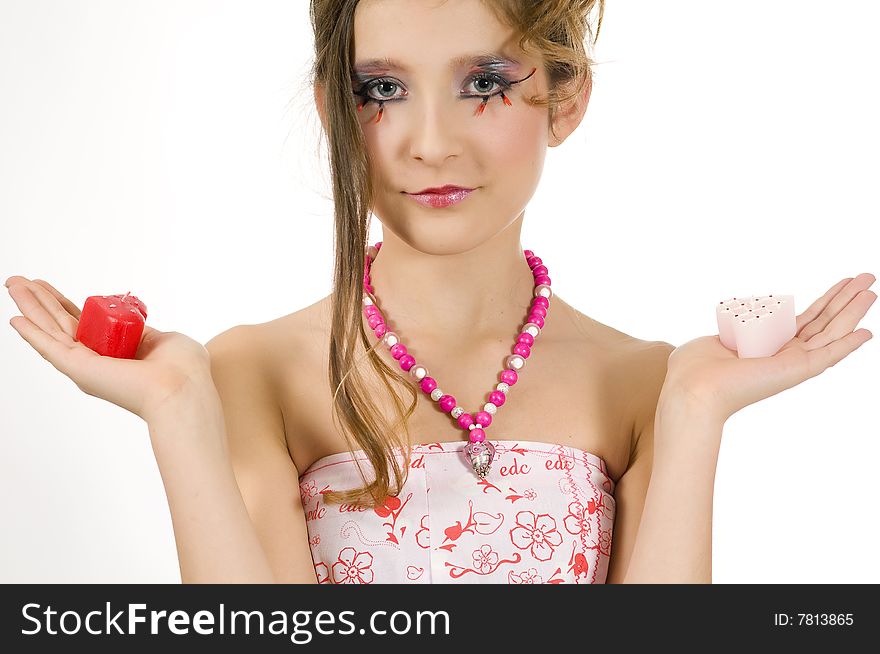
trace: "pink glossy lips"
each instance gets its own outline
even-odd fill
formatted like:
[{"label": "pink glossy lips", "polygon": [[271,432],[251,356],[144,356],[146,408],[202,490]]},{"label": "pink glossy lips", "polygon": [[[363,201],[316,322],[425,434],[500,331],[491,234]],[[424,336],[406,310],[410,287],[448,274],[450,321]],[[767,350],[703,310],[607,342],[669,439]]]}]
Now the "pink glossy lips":
[{"label": "pink glossy lips", "polygon": [[407,195],[424,206],[435,208],[444,208],[459,203],[471,194],[474,189],[456,188],[445,189],[441,192],[413,193],[407,193]]}]

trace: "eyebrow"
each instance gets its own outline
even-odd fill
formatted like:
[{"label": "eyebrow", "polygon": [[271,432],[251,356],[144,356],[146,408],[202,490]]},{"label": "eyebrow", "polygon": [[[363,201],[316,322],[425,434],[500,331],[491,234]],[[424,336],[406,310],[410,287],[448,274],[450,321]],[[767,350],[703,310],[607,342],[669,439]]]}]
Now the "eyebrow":
[{"label": "eyebrow", "polygon": [[[452,69],[463,66],[497,67],[502,68],[506,66],[510,67],[519,65],[520,61],[496,52],[481,52],[481,53],[461,55],[450,60],[449,65]],[[398,71],[407,73],[411,70],[404,64],[393,59],[386,57],[369,59],[358,62],[353,66],[353,73],[383,73],[393,71]]]}]

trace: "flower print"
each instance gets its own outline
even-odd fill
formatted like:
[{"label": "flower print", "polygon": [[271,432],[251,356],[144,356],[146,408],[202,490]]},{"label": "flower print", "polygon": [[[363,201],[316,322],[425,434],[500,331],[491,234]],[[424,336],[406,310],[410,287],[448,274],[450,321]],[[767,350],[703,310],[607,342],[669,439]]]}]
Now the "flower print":
[{"label": "flower print", "polygon": [[527,489],[523,492],[523,497],[530,500],[535,500],[537,496],[537,493],[531,488]]},{"label": "flower print", "polygon": [[[382,524],[391,530],[387,533],[386,541],[392,542],[399,545],[399,541],[394,531],[397,520],[405,505],[411,498],[414,493],[409,493],[403,503],[397,496],[386,496],[382,506],[374,508],[375,514],[382,518],[387,518],[391,515],[391,520],[386,522]],[[401,536],[402,536],[406,527],[401,527]]]},{"label": "flower print", "polygon": [[512,584],[539,584],[543,583],[542,577],[537,572],[536,568],[531,568],[518,574],[511,572],[509,575],[509,582]]},{"label": "flower print", "polygon": [[307,504],[311,498],[317,494],[317,490],[316,483],[314,479],[307,481],[300,484],[300,492],[303,505]]},{"label": "flower print", "polygon": [[600,530],[599,537],[599,549],[602,554],[610,555],[610,551],[612,536],[610,529],[606,530]]},{"label": "flower print", "polygon": [[318,584],[328,583],[332,583],[327,565],[323,562],[319,562],[314,565],[315,569],[315,572]]},{"label": "flower print", "polygon": [[592,526],[588,518],[588,509],[581,506],[579,502],[571,502],[568,506],[569,513],[564,519],[564,526],[569,533],[576,535],[580,534],[589,535],[592,530]]},{"label": "flower print", "polygon": [[492,514],[485,512],[473,512],[473,500],[468,500],[469,512],[467,523],[463,526],[460,520],[459,520],[443,530],[446,537],[443,542],[459,540],[463,533],[479,533],[485,535],[489,535],[498,530],[504,520],[503,513]]},{"label": "flower print", "polygon": [[373,582],[374,575],[372,570],[373,556],[368,552],[358,552],[352,547],[345,547],[340,553],[337,560],[332,567],[333,576],[336,584],[368,584]]},{"label": "flower print", "polygon": [[483,544],[479,550],[475,550],[472,555],[474,560],[474,567],[480,569],[481,572],[486,573],[490,572],[498,562],[499,558],[498,554],[492,550],[491,546],[487,544]]},{"label": "flower print", "polygon": [[374,510],[376,514],[383,518],[387,517],[400,508],[401,502],[399,498],[395,496],[387,496],[384,501],[383,506],[375,508]]},{"label": "flower print", "polygon": [[551,558],[555,547],[559,546],[562,542],[562,535],[557,531],[555,519],[548,514],[535,515],[532,511],[522,511],[516,514],[516,525],[510,532],[510,537],[513,544],[520,549],[530,549],[532,556],[538,560],[545,561]]},{"label": "flower print", "polygon": [[428,523],[427,525],[425,520],[429,518],[429,514],[424,514],[420,521],[420,528],[416,533],[415,537],[416,543],[422,548],[427,550],[430,546],[430,528]]}]

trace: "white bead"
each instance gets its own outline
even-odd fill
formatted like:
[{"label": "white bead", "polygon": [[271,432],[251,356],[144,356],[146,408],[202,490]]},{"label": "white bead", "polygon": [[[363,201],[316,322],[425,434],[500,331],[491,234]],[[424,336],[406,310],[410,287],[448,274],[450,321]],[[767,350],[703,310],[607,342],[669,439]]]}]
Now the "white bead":
[{"label": "white bead", "polygon": [[363,298],[362,302],[364,306],[368,306],[374,304],[373,300],[366,293],[363,296]]},{"label": "white bead", "polygon": [[473,423],[468,426],[469,430],[472,430],[476,428],[481,425],[475,423]]},{"label": "white bead", "polygon": [[435,401],[438,401],[445,393],[443,390],[438,387],[431,391],[430,397]]},{"label": "white bead", "polygon": [[427,368],[420,364],[418,364],[410,368],[409,372],[415,379],[420,380],[427,376],[428,372]]},{"label": "white bead", "polygon": [[540,284],[535,287],[534,294],[535,297],[542,296],[548,299],[552,298],[552,291],[550,286],[545,284]]},{"label": "white bead", "polygon": [[523,357],[516,354],[508,356],[505,362],[506,368],[517,370],[521,369],[524,365],[525,361]]},{"label": "white bead", "polygon": [[395,333],[389,330],[383,337],[383,341],[389,348],[395,345],[400,342],[399,336]]},{"label": "white bead", "polygon": [[450,414],[456,419],[463,413],[464,413],[464,408],[460,406],[456,406],[451,410]]},{"label": "white bead", "polygon": [[537,338],[540,333],[540,327],[532,322],[529,322],[524,326],[522,331],[529,333],[533,338]]},{"label": "white bead", "polygon": [[498,408],[495,404],[491,402],[487,402],[483,407],[483,411],[491,415],[495,414]]},{"label": "white bead", "polygon": [[500,391],[506,394],[509,392],[509,388],[510,388],[509,384],[508,384],[504,382],[501,382],[496,385],[496,390]]}]

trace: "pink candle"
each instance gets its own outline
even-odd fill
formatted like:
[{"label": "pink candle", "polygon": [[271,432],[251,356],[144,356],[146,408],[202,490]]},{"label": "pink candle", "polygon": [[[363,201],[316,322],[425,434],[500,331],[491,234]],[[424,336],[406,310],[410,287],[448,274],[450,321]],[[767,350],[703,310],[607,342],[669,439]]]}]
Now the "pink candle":
[{"label": "pink candle", "polygon": [[773,295],[765,296],[752,296],[744,298],[731,298],[716,305],[716,315],[720,340],[724,346],[737,352],[739,358],[751,358],[771,356],[778,352],[781,347],[796,335],[796,321],[793,295]]}]

